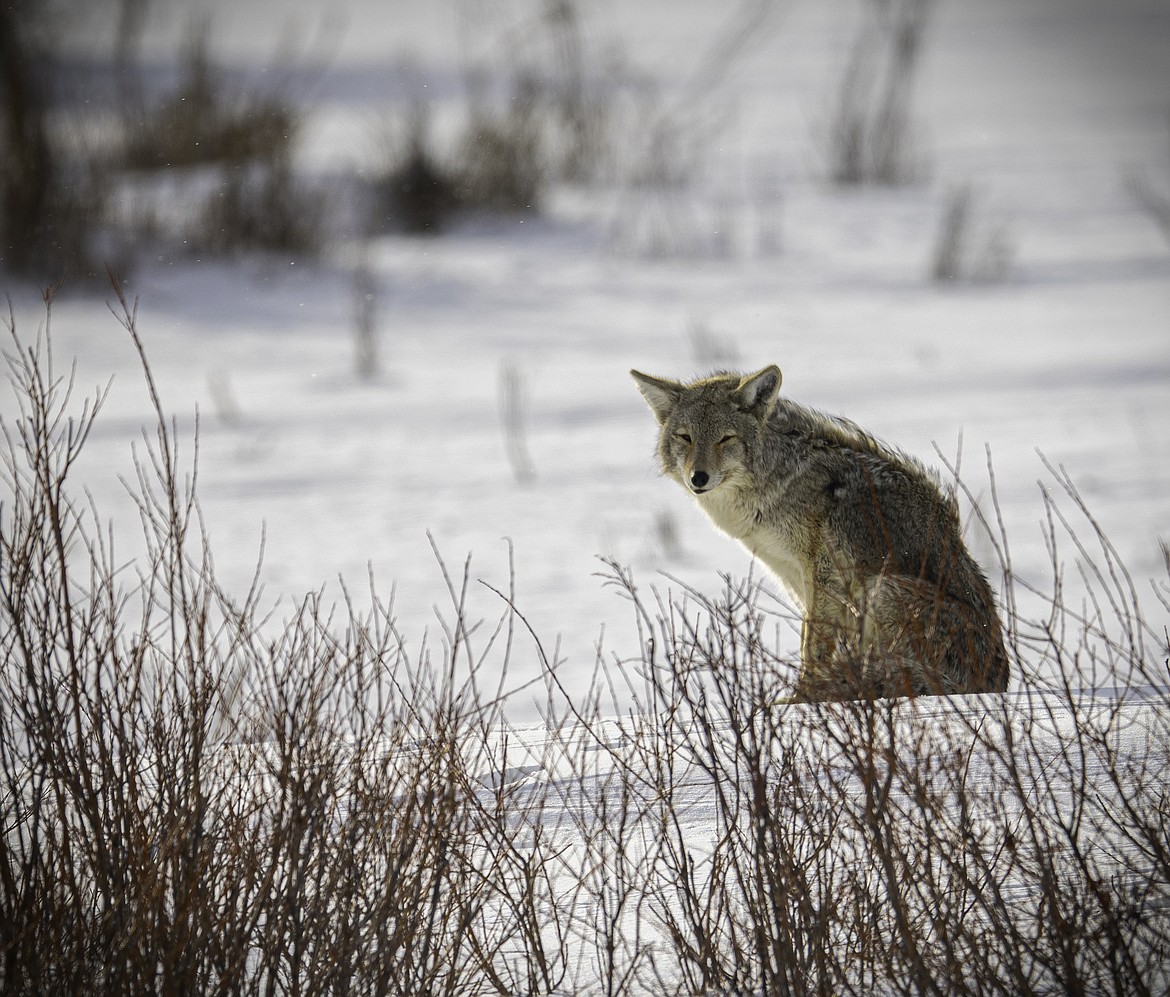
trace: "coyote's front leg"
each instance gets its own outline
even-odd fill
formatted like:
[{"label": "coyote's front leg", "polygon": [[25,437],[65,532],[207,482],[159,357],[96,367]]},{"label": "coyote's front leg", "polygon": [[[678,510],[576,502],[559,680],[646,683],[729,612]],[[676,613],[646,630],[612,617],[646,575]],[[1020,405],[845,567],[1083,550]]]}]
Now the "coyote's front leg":
[{"label": "coyote's front leg", "polygon": [[814,587],[812,597],[804,611],[801,634],[801,666],[793,701],[808,701],[830,699],[850,698],[845,677],[837,674],[842,664],[842,648],[845,631],[842,624],[843,600],[837,596],[830,595],[828,586],[822,584]]}]

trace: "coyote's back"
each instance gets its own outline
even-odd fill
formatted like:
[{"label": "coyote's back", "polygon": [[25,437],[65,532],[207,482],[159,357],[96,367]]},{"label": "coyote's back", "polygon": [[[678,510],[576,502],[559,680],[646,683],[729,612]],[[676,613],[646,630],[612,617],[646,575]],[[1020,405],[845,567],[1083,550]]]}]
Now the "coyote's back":
[{"label": "coyote's back", "polygon": [[819,699],[1002,691],[1006,687],[1010,669],[992,589],[964,545],[956,502],[921,463],[884,445],[852,423],[810,410],[779,396],[781,371],[772,365],[748,377],[726,372],[687,384],[631,372],[659,422],[658,456],[663,472],[687,488],[718,528],[739,540],[782,580],[803,607],[802,663],[796,698]]}]

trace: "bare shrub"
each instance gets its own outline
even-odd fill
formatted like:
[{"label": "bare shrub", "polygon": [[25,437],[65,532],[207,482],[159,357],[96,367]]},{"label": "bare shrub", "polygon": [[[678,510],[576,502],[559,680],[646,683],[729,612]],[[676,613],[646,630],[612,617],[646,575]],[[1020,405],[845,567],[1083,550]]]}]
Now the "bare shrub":
[{"label": "bare shrub", "polygon": [[382,191],[381,200],[385,207],[380,216],[392,220],[408,234],[437,234],[443,230],[460,203],[457,184],[422,145],[413,145],[405,158],[392,166],[378,184]]},{"label": "bare shrub", "polygon": [[528,420],[528,406],[527,389],[522,370],[512,360],[501,363],[499,378],[499,398],[501,425],[507,455],[515,480],[522,485],[531,484],[535,479],[535,472],[527,444]]},{"label": "bare shrub", "polygon": [[505,214],[536,213],[540,207],[541,192],[545,182],[545,166],[536,83],[522,78],[515,83],[515,90],[504,111],[492,113],[481,106],[474,112],[466,133],[456,154],[456,173],[462,204],[467,209]]},{"label": "bare shrub", "polygon": [[1135,198],[1158,227],[1164,236],[1170,241],[1170,197],[1160,192],[1144,177],[1140,175],[1133,175],[1129,180],[1128,185],[1131,192]]},{"label": "bare shrub", "polygon": [[963,184],[953,188],[946,199],[933,250],[930,271],[933,281],[995,282],[1005,279],[1011,266],[1014,253],[1006,222],[986,218],[979,210],[979,198],[971,184]]},{"label": "bare shrub", "polygon": [[739,363],[739,351],[731,336],[716,332],[705,318],[693,317],[688,324],[687,335],[693,357],[697,366],[706,369],[733,367]]},{"label": "bare shrub", "polygon": [[[482,674],[511,613],[476,647],[465,615],[468,578],[449,578],[453,614],[436,649],[409,653],[388,606],[373,595],[364,613],[348,598],[339,610],[310,594],[282,624],[270,625],[256,586],[237,601],[218,586],[185,461],[144,366],[159,423],[145,443],[133,492],[141,518],[145,554],[127,571],[93,511],[70,494],[69,473],[96,419],[103,393],[75,409],[70,375],[54,368],[48,330],[33,346],[14,338],[8,365],[19,409],[3,421],[5,502],[0,534],[0,987],[5,993],[497,993],[553,991],[563,973],[562,939],[537,822],[541,800],[515,778],[500,728],[498,675],[485,687]],[[120,316],[140,350],[133,308],[122,300]]]},{"label": "bare shrub", "polygon": [[377,376],[381,366],[379,351],[378,318],[378,284],[370,263],[370,246],[368,240],[361,247],[358,262],[354,269],[353,286],[355,351],[355,368],[360,379],[369,380]]},{"label": "bare shrub", "polygon": [[1127,190],[1155,224],[1166,239],[1170,243],[1170,195],[1163,185],[1162,189],[1153,183],[1145,173],[1137,170],[1130,170],[1125,179]]},{"label": "bare shrub", "polygon": [[433,137],[428,106],[419,94],[411,103],[374,179],[375,209],[380,227],[415,234],[436,234],[464,213],[537,214],[542,208],[549,182],[558,178],[579,182],[595,177],[608,161],[611,140],[604,75],[586,39],[578,6],[573,0],[543,0],[523,7],[519,17],[474,2],[457,5],[462,38],[461,52],[464,93],[463,121],[451,141],[441,146]]},{"label": "bare shrub", "polygon": [[[1002,533],[993,541],[1001,555],[1011,643],[1024,679],[1021,690],[1000,696],[862,700],[833,704],[785,705],[797,665],[775,652],[772,628],[786,625],[762,610],[755,586],[729,581],[718,598],[691,591],[647,605],[629,573],[611,562],[608,579],[635,603],[644,653],[624,667],[638,670],[645,681],[636,763],[622,750],[621,768],[643,791],[646,819],[658,831],[650,851],[640,931],[667,942],[643,962],[640,981],[645,993],[940,993],[1160,993],[1170,981],[1170,852],[1165,831],[1170,824],[1170,714],[1165,693],[1170,646],[1143,614],[1136,588],[1065,473],[1051,467],[1055,487],[1045,492],[1054,588],[1043,594],[1014,576]],[[1088,594],[1082,608],[1065,600],[1063,546],[1077,558]],[[1045,596],[1039,619],[1020,614],[1015,596]],[[1154,593],[1162,610],[1170,610],[1170,587],[1164,580]]]},{"label": "bare shrub", "polygon": [[607,237],[612,248],[619,253],[657,259],[684,258],[726,258],[741,255],[772,255],[779,249],[779,183],[772,177],[738,191],[714,162],[715,152],[726,145],[727,130],[735,120],[735,104],[725,83],[745,53],[765,39],[776,6],[756,0],[737,3],[703,50],[678,91],[668,92],[644,80],[626,86],[623,116],[611,115],[621,139],[613,165],[620,185]]},{"label": "bare shrub", "polygon": [[617,181],[622,188],[609,240],[620,248],[655,256],[732,255],[734,242],[751,242],[759,253],[773,253],[778,245],[775,183],[744,199],[723,192],[697,200],[691,187],[729,117],[729,101],[721,87],[737,57],[757,38],[772,9],[764,0],[744,0],[703,55],[681,94],[670,100],[628,71],[620,57],[604,57],[589,40],[580,5],[573,0],[540,0],[505,8],[473,3],[459,4],[464,98],[459,125],[442,142],[436,138],[428,106],[419,94],[403,114],[373,181],[376,229],[436,234],[465,214],[518,215],[542,211],[552,182]]},{"label": "bare shrub", "polygon": [[327,204],[325,193],[297,179],[289,159],[282,157],[249,164],[229,164],[223,168],[185,232],[184,242],[190,250],[226,255],[252,250],[276,251],[310,255],[319,251],[324,241]]},{"label": "bare shrub", "polygon": [[137,106],[141,98],[131,99],[124,115],[125,143],[122,155],[125,165],[132,169],[155,169],[213,163],[243,163],[261,159],[287,158],[295,142],[300,121],[294,108],[273,93],[232,93],[223,75],[211,61],[209,22],[193,26],[188,33],[180,79],[174,91],[152,107]]},{"label": "bare shrub", "polygon": [[600,69],[586,37],[579,6],[576,0],[545,0],[541,14],[544,38],[549,52],[551,75],[546,97],[559,121],[555,145],[551,151],[557,175],[567,180],[579,182],[595,178],[606,166],[612,154],[611,109],[607,90],[599,81]]},{"label": "bare shrub", "polygon": [[523,85],[502,111],[496,111],[483,102],[470,101],[469,119],[450,152],[441,150],[431,137],[429,114],[425,104],[418,100],[408,113],[404,140],[391,141],[386,163],[376,172],[373,180],[374,230],[403,231],[409,234],[440,234],[458,217],[471,213],[502,214],[534,214],[540,211],[546,180],[541,117],[533,89]]},{"label": "bare shrub", "polygon": [[28,275],[47,283],[89,277],[101,268],[95,265],[108,188],[96,162],[71,150],[55,120],[58,109],[53,91],[55,59],[49,40],[52,35],[51,20],[35,2],[7,4],[0,12],[0,266],[12,272]]},{"label": "bare shrub", "polygon": [[[613,149],[612,112],[614,68],[591,41],[579,0],[535,0],[505,7],[463,2],[457,5],[460,21],[461,55],[471,134],[485,127],[507,139],[536,169],[537,180],[561,179],[579,183],[595,179],[609,167]],[[525,121],[519,121],[511,112],[518,103]]]},{"label": "bare shrub", "polygon": [[[158,238],[176,240],[195,252],[228,255],[242,251],[265,250],[311,255],[319,251],[325,236],[326,194],[298,177],[292,163],[301,128],[301,113],[286,97],[274,91],[234,87],[212,58],[210,22],[204,21],[188,28],[179,80],[174,90],[155,104],[147,103],[131,71],[133,42],[118,54],[123,78],[122,145],[115,162],[133,175],[126,181],[132,204],[122,222]],[[152,205],[143,173],[166,177],[159,205]]]},{"label": "bare shrub", "polygon": [[[509,589],[494,624],[471,619],[469,562],[459,574],[438,563],[451,599],[436,636],[413,647],[373,588],[365,609],[348,593],[337,607],[310,593],[281,621],[261,605],[259,581],[237,599],[218,584],[194,489],[194,473],[142,360],[157,425],[145,436],[131,489],[140,514],[142,555],[128,563],[70,478],[105,396],[75,402],[71,374],[54,366],[49,323],[31,346],[14,334],[8,360],[15,404],[2,420],[4,501],[0,513],[0,984],[4,993],[89,992],[492,994],[1162,994],[1170,983],[1170,723],[1167,628],[1146,615],[1141,593],[1065,472],[1052,466],[1044,493],[1051,587],[1015,576],[991,481],[992,522],[979,519],[1002,570],[1002,596],[1020,688],[1001,695],[792,704],[794,620],[768,603],[756,583],[727,579],[721,593],[643,591],[622,565],[607,562],[603,579],[630,602],[639,637],[635,653],[607,665],[599,652],[590,691],[570,697],[561,686],[562,662],[531,641],[547,685],[543,724],[515,730],[505,717],[507,665],[529,628]],[[1156,609],[1170,615],[1170,552],[1167,576],[1151,588]],[[118,314],[141,353],[133,306],[120,298]],[[1082,594],[1066,589],[1065,558],[1075,560]]]},{"label": "bare shrub", "polygon": [[841,184],[901,184],[916,178],[922,170],[914,140],[910,106],[926,27],[934,0],[872,0],[867,5],[867,15],[855,41],[832,108],[827,129],[827,159],[830,178]]},{"label": "bare shrub", "polygon": [[652,529],[653,543],[653,548],[657,556],[670,560],[680,557],[682,553],[682,546],[677,519],[673,512],[668,510],[661,510],[654,516]]},{"label": "bare shrub", "polygon": [[460,195],[457,177],[447,164],[445,155],[437,148],[432,138],[430,114],[426,103],[420,97],[412,103],[399,134],[392,134],[386,139],[385,161],[375,173],[372,184],[373,204],[372,216],[368,226],[369,234],[399,230],[412,234],[439,234],[448,226],[460,208]]}]

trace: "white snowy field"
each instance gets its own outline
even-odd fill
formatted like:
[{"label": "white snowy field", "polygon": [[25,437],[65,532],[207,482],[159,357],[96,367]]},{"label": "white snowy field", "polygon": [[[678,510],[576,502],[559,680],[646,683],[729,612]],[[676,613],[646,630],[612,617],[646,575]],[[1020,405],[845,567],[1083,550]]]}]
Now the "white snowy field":
[{"label": "white snowy field", "polygon": [[[287,607],[323,584],[336,597],[338,576],[361,592],[370,571],[408,641],[421,641],[446,593],[427,532],[449,565],[506,591],[513,546],[516,603],[550,653],[558,640],[568,690],[586,688],[601,637],[606,656],[637,653],[630,611],[596,576],[602,555],[632,566],[641,584],[673,587],[664,574],[704,592],[751,570],[748,554],[712,529],[680,490],[654,473],[654,422],[626,373],[630,367],[679,378],[703,371],[714,343],[719,364],[752,369],[776,361],[792,398],[845,416],[934,465],[961,452],[963,481],[987,503],[987,446],[1016,574],[1045,588],[1051,575],[1038,480],[1051,481],[1037,452],[1066,469],[1143,592],[1165,567],[1158,540],[1170,533],[1170,246],[1125,185],[1135,172],[1170,193],[1170,8],[1158,0],[939,2],[931,17],[913,106],[922,177],[901,187],[838,188],[825,181],[823,131],[861,11],[855,4],[794,2],[764,9],[754,34],[708,91],[691,87],[736,12],[709,2],[604,2],[583,8],[586,38],[652,80],[683,110],[700,101],[719,118],[688,187],[667,197],[614,183],[555,187],[539,217],[468,223],[438,238],[383,236],[370,249],[382,373],[369,382],[354,374],[354,245],[333,244],[323,260],[143,258],[128,283],[161,395],[188,442],[199,410],[199,493],[220,579],[243,590],[252,576],[263,538],[265,594]],[[473,5],[365,0],[334,4],[204,0],[216,55],[265,81],[280,74],[281,37],[304,39],[300,63],[328,54],[302,95],[307,124],[300,164],[308,176],[362,170],[377,153],[381,124],[408,101],[401,66],[428,85],[438,120],[458,112],[460,39]],[[136,520],[119,479],[130,472],[131,446],[152,417],[132,346],[99,293],[67,288],[52,310],[57,363],[77,357],[79,390],[115,379],[77,478],[133,553]],[[1012,259],[1003,280],[937,285],[928,270],[948,191],[972,183],[981,217],[1004,232]],[[503,366],[520,373],[534,481],[518,485],[508,461],[500,413]],[[197,5],[154,8],[143,49],[171,59]],[[19,331],[29,337],[44,318],[35,287],[5,278]],[[488,588],[472,586],[472,615],[497,616],[504,606]],[[538,675],[538,655],[521,649],[510,665],[516,683]],[[994,550],[971,528],[972,548],[998,582]],[[100,18],[76,29],[87,45],[99,44],[109,24]],[[1076,586],[1075,551],[1066,547],[1068,585]]]},{"label": "white snowy field", "polygon": [[[209,258],[153,247],[126,280],[152,369],[190,467],[198,412],[198,493],[219,582],[243,596],[264,553],[260,577],[278,629],[308,591],[364,605],[369,579],[393,607],[403,673],[454,633],[454,613],[437,550],[456,586],[470,558],[468,620],[489,619],[471,643],[483,649],[510,592],[541,647],[518,631],[504,685],[521,686],[491,727],[446,730],[469,755],[459,790],[504,810],[503,833],[482,848],[550,878],[543,911],[568,940],[557,994],[603,990],[604,930],[639,976],[621,992],[694,992],[695,966],[670,939],[686,914],[688,870],[723,932],[742,922],[741,892],[712,882],[772,861],[743,830],[757,812],[750,773],[766,775],[771,834],[789,833],[819,861],[807,881],[881,898],[848,851],[872,830],[857,749],[908,748],[890,804],[903,868],[915,868],[920,840],[951,845],[942,876],[906,884],[926,922],[961,893],[928,894],[982,861],[972,901],[991,926],[1037,931],[1037,947],[1004,942],[1005,961],[1060,942],[1053,897],[1104,899],[1081,927],[1118,897],[1155,961],[1167,937],[1166,845],[1140,837],[1165,825],[1166,689],[1116,690],[1126,677],[1096,670],[1096,695],[1020,686],[1005,695],[857,706],[888,726],[817,755],[855,707],[777,706],[744,693],[776,681],[768,665],[798,658],[798,623],[783,594],[654,467],[655,423],[627,373],[631,367],[669,377],[778,363],[793,399],[848,417],[933,466],[961,459],[961,480],[988,517],[1001,516],[1024,623],[1047,609],[1028,584],[1079,612],[1085,559],[1107,571],[1112,548],[1132,576],[1151,648],[1165,638],[1170,495],[1170,242],[1129,188],[1134,176],[1170,199],[1170,6],[1163,0],[937,0],[930,17],[912,108],[917,178],[896,187],[838,187],[826,180],[825,129],[864,7],[842,0],[723,4],[700,0],[578,3],[590,54],[624,81],[640,79],[704,137],[686,184],[665,190],[626,182],[646,136],[627,119],[609,179],[553,185],[539,215],[467,221],[438,237],[378,236],[368,247],[339,237],[320,258]],[[386,132],[422,87],[440,130],[456,124],[466,105],[461,76],[468,47],[499,60],[523,3],[458,0],[160,0],[151,6],[141,50],[165,69],[200,15],[208,15],[214,55],[260,88],[287,85],[306,116],[298,170],[321,183],[373,170]],[[104,407],[71,482],[112,525],[120,565],[140,550],[139,517],[124,484],[155,422],[135,348],[99,289],[65,286],[52,308],[52,348],[59,371],[76,360],[76,400],[110,382]],[[643,637],[622,587],[604,584],[608,561],[628,567],[647,608],[656,589],[693,609],[749,575],[763,584],[767,659],[703,676],[739,685],[724,703],[645,686]],[[374,881],[397,815],[383,803],[430,784],[387,781],[381,758],[355,774],[344,767],[351,717],[329,715],[330,763],[369,794],[328,800],[338,864]],[[1005,269],[993,279],[936,283],[929,269],[950,193],[969,183],[983,234],[998,237]],[[231,792],[214,797],[223,811],[282,815],[290,767],[320,760],[277,736],[255,748],[231,746],[218,759],[273,811]],[[355,267],[367,252],[382,369],[368,380],[355,371]],[[517,482],[501,417],[505,371],[518,378],[532,481]],[[38,287],[1,275],[19,336],[28,343],[46,320]],[[112,44],[112,19],[99,11],[69,26],[69,42],[86,60]],[[127,773],[134,826],[151,835],[156,814],[135,795],[157,772]],[[969,546],[999,585],[999,555],[972,515]],[[41,777],[32,764],[6,773],[9,813]],[[1061,967],[995,966],[994,979],[1056,980]],[[1050,551],[1044,490],[1051,492],[1085,550],[1059,525]],[[407,736],[440,702],[394,704]],[[505,659],[501,638],[475,678],[490,693]],[[403,750],[403,772],[459,764]],[[1080,514],[1044,461],[1074,482],[1093,519]],[[211,864],[208,891],[236,889],[234,869]],[[616,697],[592,701],[601,653]],[[688,682],[703,663],[698,651],[666,680]],[[1037,900],[1037,885],[1051,869],[1070,880]],[[761,731],[762,753],[745,761],[743,730]],[[910,798],[936,776],[938,810]],[[1011,836],[1022,829],[1043,832],[1017,854]],[[556,693],[544,683],[547,659],[558,661]],[[1,384],[0,407],[7,423],[16,400]],[[7,840],[35,831],[21,813]],[[1094,586],[1126,595],[1123,577]],[[261,674],[255,698],[281,682]],[[109,110],[95,94],[91,125]],[[738,967],[754,987],[759,966]]]}]

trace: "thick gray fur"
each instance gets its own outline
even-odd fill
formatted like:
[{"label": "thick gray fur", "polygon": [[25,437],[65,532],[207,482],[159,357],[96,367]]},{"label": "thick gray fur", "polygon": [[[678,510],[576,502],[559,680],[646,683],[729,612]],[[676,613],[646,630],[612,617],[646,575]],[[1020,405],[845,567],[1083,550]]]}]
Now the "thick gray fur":
[{"label": "thick gray fur", "polygon": [[795,700],[1004,691],[1011,669],[994,597],[988,581],[964,545],[957,502],[925,465],[875,439],[850,421],[818,412],[779,396],[781,372],[774,364],[748,376],[725,371],[687,384],[631,372],[661,426],[657,452],[662,471],[685,487],[718,528],[740,541],[786,585],[803,610],[802,659]]}]

